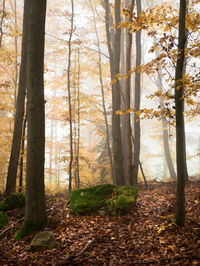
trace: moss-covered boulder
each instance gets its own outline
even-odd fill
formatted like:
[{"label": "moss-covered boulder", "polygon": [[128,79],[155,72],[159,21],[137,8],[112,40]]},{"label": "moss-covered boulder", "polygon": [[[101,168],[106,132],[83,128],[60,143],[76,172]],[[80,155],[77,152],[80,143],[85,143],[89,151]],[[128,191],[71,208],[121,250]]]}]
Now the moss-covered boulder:
[{"label": "moss-covered boulder", "polygon": [[108,184],[103,184],[105,185],[100,185],[83,189],[77,190],[72,192],[70,198],[68,202],[70,205],[72,212],[82,214],[87,214],[96,212],[102,215],[112,215],[119,216],[127,213],[135,204],[138,193],[138,189],[132,186],[120,186],[118,187],[114,185]]},{"label": "moss-covered boulder", "polygon": [[13,193],[6,197],[6,198],[3,203],[2,201],[0,204],[0,210],[4,211],[11,210],[17,208],[24,207],[25,205],[25,198],[24,194],[20,193]]},{"label": "moss-covered boulder", "polygon": [[5,225],[9,223],[8,217],[6,213],[2,212],[0,212],[0,229]]}]

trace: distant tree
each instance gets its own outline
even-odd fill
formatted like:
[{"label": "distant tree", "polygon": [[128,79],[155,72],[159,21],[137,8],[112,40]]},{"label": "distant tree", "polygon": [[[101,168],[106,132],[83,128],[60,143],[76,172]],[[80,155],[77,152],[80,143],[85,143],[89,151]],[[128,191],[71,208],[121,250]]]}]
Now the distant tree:
[{"label": "distant tree", "polygon": [[74,153],[73,148],[73,136],[72,117],[72,113],[71,94],[71,81],[70,77],[71,65],[71,58],[72,50],[71,46],[72,38],[74,27],[74,2],[75,1],[71,0],[72,15],[71,16],[71,27],[69,36],[68,47],[68,61],[67,76],[68,84],[67,82],[68,93],[68,97],[69,115],[70,135],[70,152],[69,171],[69,192],[71,192],[72,188],[72,170]]},{"label": "distant tree", "polygon": [[[134,106],[135,110],[134,115],[134,147],[133,166],[133,184],[137,184],[138,180],[138,173],[140,158],[140,119],[137,115],[137,113],[140,109],[141,88],[141,75],[139,71],[137,69],[141,64],[141,57],[142,53],[141,52],[141,30],[137,31],[136,32],[136,64],[135,83]],[[139,17],[142,11],[141,2],[141,0],[136,0],[137,12],[137,17]]]},{"label": "distant tree", "polygon": [[25,216],[25,220],[16,237],[18,240],[29,233],[37,230],[43,227],[47,222],[45,201],[44,178],[44,161],[45,139],[45,114],[44,110],[45,105],[44,96],[44,51],[45,24],[46,10],[46,0],[28,0],[29,4],[29,15],[25,18],[29,19],[26,22],[28,27],[27,32],[28,33],[27,40],[27,105],[28,111],[27,115],[28,121],[28,132],[27,155],[26,180],[26,197]]},{"label": "distant tree", "polygon": [[3,0],[1,13],[0,24],[0,49],[2,45],[3,31],[3,23],[6,16],[5,9],[5,2],[7,1]]},{"label": "distant tree", "polygon": [[[127,151],[128,171],[128,184],[132,185],[133,183],[133,161],[132,136],[131,117],[130,113],[125,114],[127,117],[125,121],[126,121],[126,131],[127,147]],[[129,73],[131,69],[131,61],[132,55],[131,57],[132,51],[132,34],[128,28],[126,36],[126,56],[125,73]],[[125,101],[126,105],[126,110],[130,110],[131,98],[131,78],[132,77],[128,76],[125,81],[125,87],[126,91],[125,96],[126,94]],[[128,23],[132,22],[133,11],[135,2],[135,0],[130,0],[132,1],[126,1],[128,2],[127,11],[126,9],[127,14],[126,19]]]},{"label": "distant tree", "polygon": [[23,27],[22,41],[21,58],[19,81],[18,93],[16,103],[16,110],[14,124],[14,128],[13,137],[10,156],[7,176],[6,189],[5,193],[8,195],[16,190],[16,181],[18,164],[20,151],[20,145],[22,137],[22,127],[24,115],[25,96],[26,90],[26,81],[27,47],[27,25],[29,6],[29,1],[25,0],[24,3]]}]

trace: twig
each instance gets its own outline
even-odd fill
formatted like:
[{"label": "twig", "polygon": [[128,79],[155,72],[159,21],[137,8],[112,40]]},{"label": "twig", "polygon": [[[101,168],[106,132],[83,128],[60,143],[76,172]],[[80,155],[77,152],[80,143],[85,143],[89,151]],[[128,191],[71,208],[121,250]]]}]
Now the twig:
[{"label": "twig", "polygon": [[77,257],[79,256],[83,253],[92,245],[95,240],[95,238],[91,239],[93,240],[89,240],[85,247],[78,253],[74,256]]},{"label": "twig", "polygon": [[55,264],[54,266],[67,265],[71,265],[72,260],[73,260],[80,256],[81,255],[94,243],[95,239],[94,237],[92,240],[89,240],[85,247],[76,254],[73,254],[68,256],[61,261]]}]

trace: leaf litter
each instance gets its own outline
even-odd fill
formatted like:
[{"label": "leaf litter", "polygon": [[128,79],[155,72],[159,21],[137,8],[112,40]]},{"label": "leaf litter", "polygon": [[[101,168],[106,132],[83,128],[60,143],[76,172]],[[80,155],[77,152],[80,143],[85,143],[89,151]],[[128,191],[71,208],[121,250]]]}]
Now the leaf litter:
[{"label": "leaf litter", "polygon": [[186,187],[186,221],[185,226],[180,228],[176,226],[174,217],[176,184],[172,183],[150,184],[148,191],[141,185],[136,206],[130,213],[122,217],[102,217],[97,215],[87,216],[81,216],[72,214],[69,207],[66,203],[68,198],[64,194],[55,199],[53,196],[47,196],[47,212],[50,222],[49,226],[44,229],[53,230],[54,236],[54,240],[58,243],[57,247],[51,250],[39,251],[32,252],[29,245],[35,234],[32,234],[19,241],[15,240],[14,236],[19,228],[24,215],[24,209],[18,209],[7,212],[10,222],[8,226],[0,230],[0,265],[91,265],[196,265],[200,265],[200,182],[189,182]]}]

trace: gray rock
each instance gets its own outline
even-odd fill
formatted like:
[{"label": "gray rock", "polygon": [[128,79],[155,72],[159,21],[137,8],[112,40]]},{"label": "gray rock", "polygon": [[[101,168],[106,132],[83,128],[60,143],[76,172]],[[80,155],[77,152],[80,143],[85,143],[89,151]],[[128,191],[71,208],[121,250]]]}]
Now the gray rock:
[{"label": "gray rock", "polygon": [[42,251],[48,249],[52,249],[56,247],[58,245],[52,240],[53,234],[53,232],[51,231],[42,231],[44,232],[39,232],[34,238],[31,243],[31,250],[38,251]]}]

